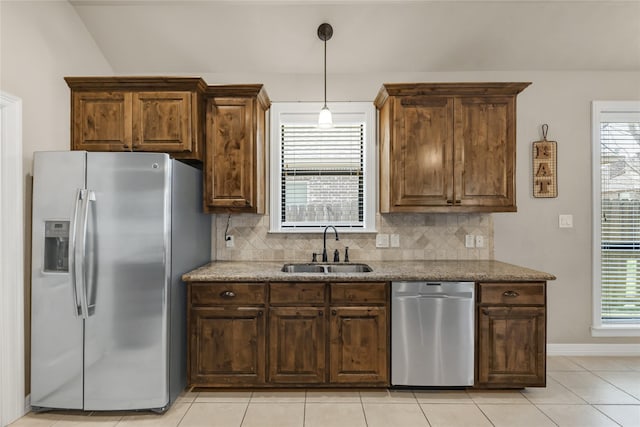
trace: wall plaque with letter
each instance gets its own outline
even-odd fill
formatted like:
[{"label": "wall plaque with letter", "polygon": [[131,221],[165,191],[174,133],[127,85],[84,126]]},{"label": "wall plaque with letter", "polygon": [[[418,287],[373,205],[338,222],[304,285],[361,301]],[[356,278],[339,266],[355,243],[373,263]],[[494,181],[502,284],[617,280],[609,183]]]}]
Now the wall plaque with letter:
[{"label": "wall plaque with letter", "polygon": [[542,124],[543,141],[535,141],[533,144],[533,196],[537,198],[553,198],[557,197],[557,141],[547,141],[548,124]]}]

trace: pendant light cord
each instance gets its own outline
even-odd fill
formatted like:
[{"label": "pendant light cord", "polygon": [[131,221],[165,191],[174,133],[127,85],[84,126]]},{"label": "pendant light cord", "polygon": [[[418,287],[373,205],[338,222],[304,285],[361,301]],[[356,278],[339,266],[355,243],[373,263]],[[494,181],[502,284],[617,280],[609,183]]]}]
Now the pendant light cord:
[{"label": "pendant light cord", "polygon": [[327,97],[327,71],[326,67],[327,57],[327,50],[326,52],[327,47],[326,44],[327,42],[325,37],[324,44],[324,108],[328,107],[327,106],[327,101],[326,103]]}]

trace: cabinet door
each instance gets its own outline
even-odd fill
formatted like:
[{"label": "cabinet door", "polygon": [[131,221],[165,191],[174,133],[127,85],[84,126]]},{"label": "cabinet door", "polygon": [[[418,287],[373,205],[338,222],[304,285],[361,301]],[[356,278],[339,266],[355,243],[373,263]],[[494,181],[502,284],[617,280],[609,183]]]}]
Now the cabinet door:
[{"label": "cabinet door", "polygon": [[455,167],[455,204],[465,206],[498,207],[492,211],[515,211],[515,131],[515,97],[503,96],[493,97],[463,97],[455,99]]},{"label": "cabinet door", "polygon": [[392,178],[392,204],[400,211],[412,211],[411,207],[428,206],[445,206],[452,203],[453,191],[453,99],[415,96],[396,98],[395,105],[394,128],[396,133],[391,146]]},{"label": "cabinet door", "polygon": [[269,323],[269,381],[275,383],[325,383],[325,370],[326,324],[324,307],[282,307],[280,308],[271,308]]},{"label": "cabinet door", "polygon": [[255,148],[253,110],[255,100],[251,98],[213,98],[208,100],[207,106],[206,135],[206,158],[204,194],[206,211],[213,212],[220,208],[240,211],[255,212],[256,199],[255,194],[255,179],[256,167],[254,158]]},{"label": "cabinet door", "polygon": [[192,125],[191,116],[191,100],[192,94],[188,92],[134,92],[133,97],[133,149],[139,151],[164,152],[191,152],[193,145]]},{"label": "cabinet door", "polygon": [[130,151],[132,146],[132,138],[131,125],[132,121],[131,100],[131,93],[127,92],[73,92],[71,117],[72,123],[72,150],[105,151]]},{"label": "cabinet door", "polygon": [[330,323],[329,376],[331,383],[352,383],[388,385],[388,340],[387,313],[385,307],[331,307]]},{"label": "cabinet door", "polygon": [[189,333],[189,386],[232,386],[265,384],[265,322],[264,308],[254,307],[236,307],[234,308],[205,308],[191,309]]},{"label": "cabinet door", "polygon": [[479,307],[479,318],[477,350],[478,354],[478,385],[486,387],[511,387],[544,386],[546,382],[545,353],[545,307]]}]

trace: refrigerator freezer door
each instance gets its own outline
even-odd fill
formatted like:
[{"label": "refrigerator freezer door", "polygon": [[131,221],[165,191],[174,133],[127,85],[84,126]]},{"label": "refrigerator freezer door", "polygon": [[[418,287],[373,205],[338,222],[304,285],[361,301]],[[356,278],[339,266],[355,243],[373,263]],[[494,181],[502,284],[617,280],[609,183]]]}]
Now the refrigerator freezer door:
[{"label": "refrigerator freezer door", "polygon": [[168,403],[168,362],[167,358],[168,298],[170,231],[170,201],[171,163],[167,154],[145,153],[101,153],[89,152],[87,156],[87,189],[95,193],[95,199],[90,203],[86,251],[89,316],[85,322],[85,410],[116,410],[162,408]]},{"label": "refrigerator freezer door", "polygon": [[31,403],[33,407],[79,409],[83,408],[83,372],[82,368],[83,324],[82,318],[78,316],[78,300],[74,292],[71,277],[73,264],[68,252],[74,243],[69,241],[73,233],[73,214],[78,191],[85,187],[85,169],[86,151],[68,152],[35,152],[34,157],[33,209],[32,224],[31,357]]}]

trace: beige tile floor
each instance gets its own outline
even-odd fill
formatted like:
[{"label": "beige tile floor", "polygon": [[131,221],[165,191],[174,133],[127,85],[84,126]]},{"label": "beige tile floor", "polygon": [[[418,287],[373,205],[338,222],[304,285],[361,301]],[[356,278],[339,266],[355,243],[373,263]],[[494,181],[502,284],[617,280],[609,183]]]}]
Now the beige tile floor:
[{"label": "beige tile floor", "polygon": [[323,390],[230,392],[185,392],[166,414],[160,415],[142,412],[97,413],[58,412],[35,414],[31,413],[13,423],[11,427],[90,427],[216,427],[412,427],[461,426],[530,427],[563,426],[571,427],[610,426],[640,427],[640,357],[548,357],[548,379],[546,388],[532,388],[516,391],[453,391]]}]

